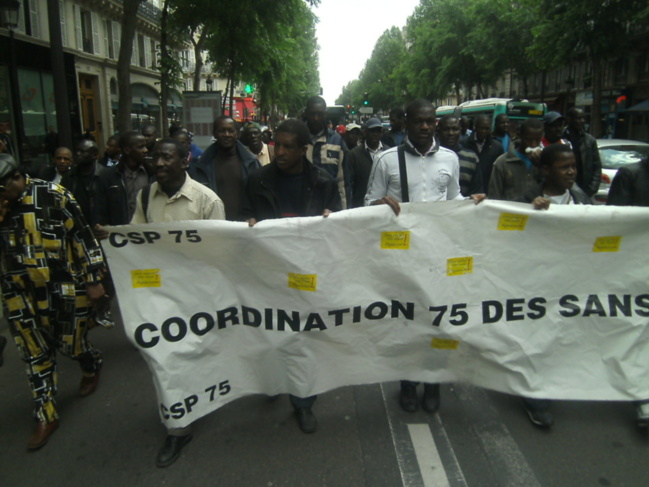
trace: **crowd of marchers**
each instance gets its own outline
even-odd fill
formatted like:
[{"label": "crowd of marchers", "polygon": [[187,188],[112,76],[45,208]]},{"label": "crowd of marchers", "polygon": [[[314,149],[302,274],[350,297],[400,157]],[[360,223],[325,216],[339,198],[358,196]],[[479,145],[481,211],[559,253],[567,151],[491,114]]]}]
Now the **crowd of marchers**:
[{"label": "crowd of marchers", "polygon": [[[118,304],[100,243],[109,235],[108,225],[204,219],[242,221],[252,227],[261,220],[292,217],[321,216],[362,206],[386,204],[399,216],[402,203],[471,199],[477,204],[486,198],[529,203],[539,210],[558,204],[589,204],[600,183],[601,164],[595,139],[584,131],[584,112],[571,108],[565,116],[553,111],[511,127],[507,115],[498,115],[495,120],[477,115],[470,130],[463,118],[449,115],[437,119],[434,106],[423,98],[390,112],[390,128],[384,128],[380,118],[333,127],[326,117],[326,102],[316,95],[307,101],[302,120],[287,119],[273,131],[250,122],[241,127],[228,115],[214,120],[213,143],[202,151],[192,141],[192,134],[180,126],[172,126],[162,138],[153,124],[108,138],[103,155],[92,137],[83,137],[74,149],[59,147],[54,151],[52,164],[35,171],[18,165],[11,155],[0,154],[0,196],[1,284],[6,321],[21,358],[25,363],[33,395],[35,428],[27,444],[29,451],[44,447],[58,426],[56,352],[77,361],[81,369],[80,396],[89,396],[99,387],[103,353],[92,345],[87,334],[95,326],[111,327]],[[649,164],[648,160],[620,169],[611,187],[608,204],[649,206]],[[424,384],[420,400],[415,382],[402,381],[398,402],[405,411],[425,410],[434,414],[440,406],[440,384]],[[162,468],[175,462],[193,435],[190,427],[168,429],[155,463]],[[314,434],[318,425],[313,410],[317,397],[289,397],[300,430]],[[535,426],[549,428],[554,422],[549,400],[522,398],[523,406]],[[636,408],[638,426],[649,426],[649,401],[639,401]],[[0,335],[0,366],[7,338]]]}]

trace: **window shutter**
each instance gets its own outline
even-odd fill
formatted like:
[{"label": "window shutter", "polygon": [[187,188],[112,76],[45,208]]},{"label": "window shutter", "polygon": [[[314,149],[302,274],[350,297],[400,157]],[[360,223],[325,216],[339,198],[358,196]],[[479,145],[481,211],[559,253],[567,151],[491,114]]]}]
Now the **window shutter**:
[{"label": "window shutter", "polygon": [[110,21],[108,20],[104,20],[103,25],[104,37],[104,41],[105,57],[110,57],[111,52],[111,48],[109,39],[110,27]]},{"label": "window shutter", "polygon": [[100,44],[100,39],[98,21],[97,15],[95,12],[91,12],[90,15],[92,32],[93,46],[93,53],[97,55],[101,53]]},{"label": "window shutter", "polygon": [[59,3],[60,22],[61,30],[61,37],[63,46],[68,47],[67,38],[65,18],[65,5],[63,1],[64,0],[60,0]]},{"label": "window shutter", "polygon": [[149,46],[150,46],[150,41],[148,37],[144,36],[143,49],[144,47],[145,55],[145,68],[150,69],[151,69],[152,63],[151,54]]},{"label": "window shutter", "polygon": [[115,59],[119,58],[120,47],[121,41],[121,25],[117,22],[113,21],[112,24],[113,48]]},{"label": "window shutter", "polygon": [[131,64],[137,66],[139,65],[138,44],[138,39],[137,32],[133,38],[132,55],[131,60]]},{"label": "window shutter", "polygon": [[79,51],[83,51],[82,27],[81,18],[81,13],[80,9],[78,5],[73,5],[74,13],[75,24],[75,28],[76,46]]},{"label": "window shutter", "polygon": [[31,29],[32,29],[31,35],[34,37],[39,38],[41,37],[40,18],[38,8],[38,2],[35,0],[30,0],[29,4],[30,14]]}]

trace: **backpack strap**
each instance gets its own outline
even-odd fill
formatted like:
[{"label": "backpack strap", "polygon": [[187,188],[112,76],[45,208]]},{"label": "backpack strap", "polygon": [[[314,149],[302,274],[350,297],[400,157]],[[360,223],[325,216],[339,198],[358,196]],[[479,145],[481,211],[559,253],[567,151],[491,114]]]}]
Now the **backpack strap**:
[{"label": "backpack strap", "polygon": [[399,166],[400,181],[402,197],[402,202],[405,203],[409,202],[409,195],[408,180],[406,166],[404,145],[399,145],[397,149]]}]

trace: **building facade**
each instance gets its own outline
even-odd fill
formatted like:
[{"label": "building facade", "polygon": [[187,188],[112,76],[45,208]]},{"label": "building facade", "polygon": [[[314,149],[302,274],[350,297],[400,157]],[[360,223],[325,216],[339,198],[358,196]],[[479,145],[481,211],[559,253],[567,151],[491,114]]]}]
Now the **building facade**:
[{"label": "building facade", "polygon": [[[117,60],[119,55],[121,34],[122,0],[59,0],[59,17],[64,54],[66,79],[73,135],[91,134],[102,149],[107,138],[114,133],[119,95],[117,89]],[[44,163],[49,160],[47,144],[56,138],[57,125],[52,74],[47,0],[21,0],[19,26],[15,29],[16,61],[24,132],[23,154],[26,164]],[[158,53],[160,36],[160,0],[149,0],[140,5],[131,61],[131,80],[133,101],[132,120],[135,130],[148,121],[160,126]],[[17,143],[15,132],[17,114],[13,113],[10,100],[8,48],[0,52],[0,132],[5,132]],[[179,119],[182,113],[182,96],[174,90],[167,108],[170,120]],[[8,46],[8,31],[0,28],[0,47]]]}]

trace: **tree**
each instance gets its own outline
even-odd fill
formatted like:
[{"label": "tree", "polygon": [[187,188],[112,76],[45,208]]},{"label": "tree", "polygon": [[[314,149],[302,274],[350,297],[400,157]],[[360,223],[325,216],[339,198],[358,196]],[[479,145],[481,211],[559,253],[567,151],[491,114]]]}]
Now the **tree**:
[{"label": "tree", "polygon": [[[632,29],[640,15],[646,15],[647,9],[645,0],[603,0],[597,3],[590,0],[542,0],[539,4],[544,15],[538,18],[538,25],[533,29],[534,41],[529,50],[529,54],[538,60],[541,68],[550,68],[563,65],[585,55],[592,67],[592,87],[593,99],[591,115],[591,132],[596,136],[602,136],[601,99],[605,63],[623,54],[632,41]],[[532,7],[536,0],[524,0]]]},{"label": "tree", "polygon": [[117,64],[117,80],[119,96],[117,123],[117,132],[124,132],[131,129],[132,96],[130,74],[130,67],[133,50],[133,43],[135,35],[137,12],[144,0],[123,0],[123,10],[121,28],[120,49]]},{"label": "tree", "polygon": [[527,97],[528,89],[527,81],[530,75],[538,71],[539,67],[534,57],[529,55],[528,48],[534,41],[532,30],[537,24],[540,14],[537,4],[518,0],[476,0],[472,5],[470,11],[471,23],[473,27],[467,38],[467,48],[474,53],[476,60],[486,73],[485,79],[495,80],[506,71],[515,72],[517,77],[523,81],[523,96]]},{"label": "tree", "polygon": [[[384,32],[377,41],[371,56],[366,63],[360,77],[361,83],[363,88],[362,93],[367,92],[372,106],[376,109],[383,109],[388,110],[397,103],[403,103],[403,91],[399,81],[398,71],[406,54],[406,47],[404,38],[400,29],[396,27],[392,27]],[[357,104],[361,103],[359,92],[354,100]]]}]

